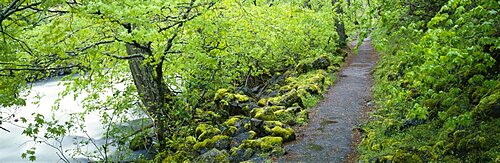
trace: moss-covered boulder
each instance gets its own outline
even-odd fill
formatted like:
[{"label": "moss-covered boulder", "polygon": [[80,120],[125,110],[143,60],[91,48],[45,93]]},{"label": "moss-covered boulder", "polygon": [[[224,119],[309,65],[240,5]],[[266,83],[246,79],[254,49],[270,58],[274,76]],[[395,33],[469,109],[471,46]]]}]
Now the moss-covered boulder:
[{"label": "moss-covered boulder", "polygon": [[270,132],[272,136],[277,136],[283,138],[283,139],[285,142],[290,141],[295,139],[295,133],[293,129],[291,128],[283,128],[279,126],[276,126],[271,129],[268,130],[268,132]]},{"label": "moss-covered boulder", "polygon": [[248,132],[244,132],[231,137],[230,140],[230,146],[231,148],[236,147],[242,144],[243,141],[248,140],[254,139],[256,136],[257,135],[255,131],[246,131]]},{"label": "moss-covered boulder", "polygon": [[234,93],[230,93],[230,91],[226,89],[219,89],[216,93],[214,97],[214,100],[217,105],[219,109],[226,112],[226,114],[231,116],[234,115],[248,115],[251,109],[258,107],[254,100],[249,97],[246,95]]},{"label": "moss-covered boulder", "polygon": [[266,136],[255,140],[245,140],[242,145],[244,147],[248,148],[259,149],[264,152],[270,152],[275,148],[282,148],[281,146],[283,142],[283,138],[279,137],[270,136]]},{"label": "moss-covered boulder", "polygon": [[200,152],[201,153],[203,153],[210,149],[214,148],[219,149],[229,149],[230,145],[230,140],[228,136],[222,135],[217,135],[213,137],[212,137],[201,142],[197,142],[193,147],[193,149]]},{"label": "moss-covered boulder", "polygon": [[277,110],[279,111],[275,111],[274,114],[276,115],[277,119],[278,120],[286,124],[291,125],[295,124],[296,120],[295,114],[293,112],[286,110]]},{"label": "moss-covered boulder", "polygon": [[280,156],[284,154],[284,149],[281,147],[283,142],[283,138],[270,136],[266,136],[261,138],[253,140],[249,139],[243,141],[239,146],[231,148],[230,157],[231,162],[238,162],[247,161],[257,157],[262,158],[262,156],[270,156],[268,155],[276,156]]},{"label": "moss-covered boulder", "polygon": [[197,135],[197,140],[199,140],[201,141],[219,134],[221,133],[220,129],[217,128],[207,124],[199,124],[196,129],[195,131],[196,137]]},{"label": "moss-covered boulder", "polygon": [[297,91],[298,90],[293,89],[291,90],[282,96],[274,100],[275,103],[277,99],[280,102],[274,105],[278,105],[287,107],[291,107],[295,105],[293,104],[298,104],[299,106],[303,106],[302,100],[301,99]]},{"label": "moss-covered boulder", "polygon": [[235,136],[242,133],[252,131],[258,130],[262,124],[263,122],[264,121],[254,118],[252,118],[240,116],[235,116],[230,118],[223,124],[227,125],[227,129],[231,131],[224,132],[225,134],[226,135],[231,136]]},{"label": "moss-covered boulder", "polygon": [[250,148],[234,148],[234,150],[229,157],[231,163],[232,162],[242,162],[250,159],[254,157],[256,153],[256,151],[254,149]]},{"label": "moss-covered boulder", "polygon": [[226,150],[219,150],[214,148],[194,159],[194,162],[213,163],[225,163],[230,162],[229,157],[229,155]]},{"label": "moss-covered boulder", "polygon": [[255,118],[257,119],[264,120],[276,120],[276,115],[274,113],[274,108],[269,107],[266,107],[262,108],[255,108],[251,111],[250,115]]}]

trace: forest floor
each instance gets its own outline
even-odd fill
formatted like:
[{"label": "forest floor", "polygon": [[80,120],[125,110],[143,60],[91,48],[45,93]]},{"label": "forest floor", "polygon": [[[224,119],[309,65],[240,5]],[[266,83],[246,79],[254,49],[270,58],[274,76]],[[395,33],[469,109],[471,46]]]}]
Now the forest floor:
[{"label": "forest floor", "polygon": [[[346,64],[338,74],[334,85],[329,89],[327,94],[323,100],[315,107],[310,110],[309,121],[307,125],[302,126],[295,128],[297,136],[296,140],[285,144],[285,150],[287,153],[283,157],[274,159],[274,161],[283,162],[356,162],[357,158],[356,148],[360,140],[360,134],[356,129],[359,124],[365,119],[369,108],[371,97],[371,89],[373,81],[372,72],[378,58],[373,47],[370,43],[371,40],[368,38],[363,40],[363,44],[359,48],[358,54],[351,54],[346,61]],[[355,41],[350,45],[356,45]]]}]

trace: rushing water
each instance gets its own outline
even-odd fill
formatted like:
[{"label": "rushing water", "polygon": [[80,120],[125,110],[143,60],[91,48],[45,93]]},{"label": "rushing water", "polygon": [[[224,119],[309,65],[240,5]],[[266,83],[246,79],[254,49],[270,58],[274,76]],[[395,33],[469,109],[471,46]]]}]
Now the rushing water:
[{"label": "rushing water", "polygon": [[[30,160],[21,158],[21,154],[27,150],[35,146],[32,138],[22,135],[23,129],[27,125],[20,122],[14,122],[14,119],[21,117],[27,117],[28,122],[33,121],[32,117],[32,113],[38,113],[44,115],[45,118],[50,118],[53,114],[57,120],[64,121],[69,119],[68,114],[83,111],[81,100],[86,94],[80,94],[76,101],[72,95],[67,96],[60,101],[60,110],[53,112],[52,107],[58,97],[58,93],[64,90],[64,86],[57,84],[61,82],[56,79],[49,80],[35,83],[27,97],[26,106],[14,108],[1,108],[0,112],[4,118],[9,115],[16,115],[10,121],[10,123],[3,123],[1,126],[11,131],[9,132],[0,129],[0,162],[27,162]],[[62,147],[64,150],[71,149],[75,149],[76,145],[73,144],[75,140],[91,138],[96,142],[92,144],[84,146],[80,146],[80,149],[91,151],[96,150],[95,145],[102,146],[105,142],[102,137],[105,131],[101,123],[101,119],[99,113],[91,113],[86,116],[85,129],[88,133],[80,132],[73,132],[65,136],[62,142]],[[45,144],[36,144],[36,162],[61,162],[60,156],[56,155],[57,150]],[[70,159],[70,153],[65,153],[71,162],[87,162],[88,158],[81,156],[77,156],[76,159]],[[35,96],[41,96],[39,104],[33,104],[36,100]],[[57,146],[59,145],[53,141],[48,142]]]}]

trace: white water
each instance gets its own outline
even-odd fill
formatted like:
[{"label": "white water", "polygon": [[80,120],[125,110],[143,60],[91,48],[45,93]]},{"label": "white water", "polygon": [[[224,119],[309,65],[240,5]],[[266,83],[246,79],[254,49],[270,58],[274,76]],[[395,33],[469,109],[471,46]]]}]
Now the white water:
[{"label": "white water", "polygon": [[[29,162],[29,160],[20,158],[22,153],[34,146],[35,143],[28,137],[21,134],[24,129],[18,126],[28,126],[20,122],[15,122],[12,120],[21,117],[26,117],[28,122],[33,121],[32,116],[34,112],[44,115],[46,119],[52,117],[52,106],[58,97],[58,93],[64,90],[64,86],[58,84],[60,80],[47,80],[49,81],[37,82],[33,87],[30,93],[27,97],[26,106],[15,108],[1,108],[0,113],[4,118],[8,115],[15,114],[15,118],[11,119],[11,123],[3,123],[1,126],[11,131],[9,132],[0,129],[0,162]],[[87,114],[85,123],[87,134],[83,132],[75,133],[71,133],[65,136],[62,145],[63,149],[75,149],[76,146],[73,143],[74,139],[91,137],[95,140],[97,145],[100,146],[104,144],[104,140],[102,140],[102,135],[105,131],[101,122],[100,114],[92,113],[88,115]],[[60,101],[60,109],[54,113],[55,117],[62,122],[69,119],[69,114],[81,111],[83,110],[80,102],[86,95],[81,93],[78,98],[75,100],[72,95],[68,95]],[[56,153],[57,151],[53,148],[45,144],[36,144],[36,162],[61,162],[60,158]],[[86,162],[88,159],[82,156],[71,159],[69,155],[71,153],[65,153],[68,158],[72,162]],[[87,145],[80,149],[93,151],[95,149],[94,145]],[[36,95],[42,96],[38,105],[33,104]]]}]

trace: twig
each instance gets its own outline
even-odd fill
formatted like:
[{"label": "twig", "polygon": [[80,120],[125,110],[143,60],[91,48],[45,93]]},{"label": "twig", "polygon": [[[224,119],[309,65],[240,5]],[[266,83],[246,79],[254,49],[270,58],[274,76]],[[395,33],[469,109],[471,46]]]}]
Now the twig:
[{"label": "twig", "polygon": [[8,132],[11,132],[5,128],[0,126],[0,129],[2,129]]}]

